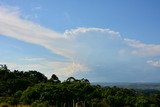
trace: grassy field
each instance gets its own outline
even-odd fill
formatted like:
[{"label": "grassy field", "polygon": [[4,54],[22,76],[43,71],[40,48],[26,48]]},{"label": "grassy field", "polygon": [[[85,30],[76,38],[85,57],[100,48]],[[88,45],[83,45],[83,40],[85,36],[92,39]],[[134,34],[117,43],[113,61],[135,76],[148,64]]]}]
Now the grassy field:
[{"label": "grassy field", "polygon": [[6,103],[2,103],[1,102],[0,107],[32,107],[29,105],[18,105],[12,106]]}]

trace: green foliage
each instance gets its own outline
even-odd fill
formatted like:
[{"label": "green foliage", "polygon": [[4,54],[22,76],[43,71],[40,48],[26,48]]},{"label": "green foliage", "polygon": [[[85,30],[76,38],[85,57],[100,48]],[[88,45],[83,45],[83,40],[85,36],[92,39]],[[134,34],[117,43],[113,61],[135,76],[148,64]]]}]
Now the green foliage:
[{"label": "green foliage", "polygon": [[17,105],[20,101],[20,99],[22,95],[22,91],[20,90],[16,92],[13,96],[11,102],[12,105]]},{"label": "green foliage", "polygon": [[49,80],[48,81],[48,82],[55,83],[60,83],[60,81],[56,75],[54,73]]},{"label": "green foliage", "polygon": [[136,100],[135,106],[138,107],[149,107],[149,101],[146,97],[142,96],[138,96]]},{"label": "green foliage", "polygon": [[0,96],[13,96],[16,92],[20,90],[23,91],[26,89],[28,88],[26,87],[32,86],[38,83],[42,83],[47,82],[47,77],[46,77],[42,74],[40,72],[34,71],[25,72],[21,71],[15,70],[12,72],[9,70],[8,69],[6,65],[1,65],[0,68]]},{"label": "green foliage", "polygon": [[90,80],[84,79],[85,78],[79,80],[74,78],[75,77],[70,77],[63,82],[61,82],[55,74],[52,75],[50,79],[49,79],[45,76],[39,72],[35,71],[31,71],[27,72],[21,71],[16,70],[12,71],[9,70],[6,65],[1,65],[0,68],[0,103],[1,103],[0,107],[9,107],[9,103],[11,105],[23,104],[30,105],[33,107],[47,107],[51,106],[64,107],[73,107],[78,106],[85,107],[83,106],[90,107],[160,107],[160,92],[156,90],[156,91],[152,90],[138,91],[140,90],[136,91],[131,89],[127,89],[115,87],[102,87],[98,85],[91,85],[89,81]]}]

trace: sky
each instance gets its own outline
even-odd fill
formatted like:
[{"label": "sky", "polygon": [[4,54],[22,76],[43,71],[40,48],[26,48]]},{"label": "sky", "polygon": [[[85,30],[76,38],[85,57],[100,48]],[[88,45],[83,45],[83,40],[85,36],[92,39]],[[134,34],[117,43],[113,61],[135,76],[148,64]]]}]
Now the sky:
[{"label": "sky", "polygon": [[0,64],[6,64],[10,70],[24,70],[22,71],[37,70],[50,78],[52,74],[56,74],[62,81],[72,76],[76,78],[86,78],[93,82],[160,82],[160,23],[160,0],[119,0],[121,1],[113,0],[47,0],[0,0]]}]

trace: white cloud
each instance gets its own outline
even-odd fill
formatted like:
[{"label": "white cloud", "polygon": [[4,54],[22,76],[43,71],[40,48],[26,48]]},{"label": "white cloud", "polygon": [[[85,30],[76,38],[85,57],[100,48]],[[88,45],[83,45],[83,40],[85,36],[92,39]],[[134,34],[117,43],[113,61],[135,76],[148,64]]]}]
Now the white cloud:
[{"label": "white cloud", "polygon": [[133,48],[131,52],[132,54],[140,56],[160,56],[160,45],[150,44],[146,44],[136,40],[126,39],[123,40],[128,44],[126,45],[128,45]]},{"label": "white cloud", "polygon": [[[52,41],[50,40],[60,41],[58,40],[64,39],[61,35],[60,33],[56,32],[46,28],[42,27],[39,25],[29,21],[22,19],[21,19],[19,14],[13,14],[13,12],[11,10],[4,8],[1,7],[0,10],[0,34],[3,35],[15,38],[19,40],[20,40],[31,43],[37,44],[47,48],[50,48],[50,44]],[[56,43],[51,46],[53,47],[57,47],[58,43],[57,45]],[[55,53],[57,52],[58,54],[58,50],[56,51],[55,49]],[[51,49],[54,50],[54,48]]]},{"label": "white cloud", "polygon": [[30,57],[26,57],[20,60],[27,61],[42,61],[46,59],[44,58],[39,58],[35,57],[37,58]]},{"label": "white cloud", "polygon": [[[17,12],[13,12],[9,9],[3,8],[5,7],[0,7],[0,34],[6,36],[7,36],[18,39],[19,40],[31,43],[40,45],[48,49],[57,54],[70,58],[74,52],[70,50],[66,49],[69,48],[71,48],[71,44],[67,42],[66,38],[61,33],[57,32],[54,31],[43,27],[37,24],[27,20],[21,18],[19,13]],[[18,14],[13,14],[13,13],[17,13]]]},{"label": "white cloud", "polygon": [[105,35],[109,35],[110,37],[119,36],[120,38],[120,36],[119,32],[116,32],[109,29],[95,28],[89,28],[79,27],[79,28],[68,30],[66,30],[64,34],[67,38],[71,38],[77,35],[83,34],[88,32],[91,33],[91,32],[94,33],[98,32],[99,33],[104,33]]},{"label": "white cloud", "polygon": [[[64,39],[63,34],[59,33],[49,29],[42,27],[39,25],[34,23],[27,20],[22,19],[19,13],[19,11],[13,11],[7,8],[1,7],[0,8],[0,34],[6,36],[10,37],[23,41],[30,43],[31,43],[35,44],[40,45],[52,51],[52,52],[66,57],[69,58],[72,56],[72,50],[65,49],[67,48],[69,44],[67,43],[65,37]],[[28,58],[24,60],[38,60],[34,58],[30,59]],[[17,67],[18,68],[15,64],[9,64],[8,62],[8,65],[13,65]],[[69,62],[72,63],[72,62],[73,61]],[[33,66],[32,64],[31,66]],[[77,67],[79,67],[78,65]]]},{"label": "white cloud", "polygon": [[0,62],[0,64],[6,64],[7,65],[9,69],[13,71],[14,70],[26,71],[27,70],[38,70],[36,71],[42,70],[42,68],[43,66],[39,64],[21,64],[10,62]]},{"label": "white cloud", "polygon": [[147,63],[155,67],[160,67],[160,60],[148,60]]},{"label": "white cloud", "polygon": [[[45,73],[45,74],[49,79],[51,75],[54,74],[58,75],[61,79],[62,80],[66,79],[66,77],[74,76],[75,73],[84,73],[90,70],[84,65],[79,63],[72,62],[74,63],[68,62],[63,62],[53,61],[49,61],[45,60],[42,58],[27,58],[23,59],[23,62],[26,61],[33,61],[28,63],[24,63],[8,62],[0,62],[0,66],[2,63],[2,65],[6,64],[11,71],[15,70],[24,71],[34,70],[39,71]],[[40,60],[44,60],[45,61],[38,61]]]},{"label": "white cloud", "polygon": [[53,72],[61,77],[67,77],[72,76],[76,73],[81,73],[89,71],[89,70],[85,65],[78,63],[72,62],[74,63],[66,62],[50,62],[49,66],[50,65],[52,65],[55,70],[55,72]]}]

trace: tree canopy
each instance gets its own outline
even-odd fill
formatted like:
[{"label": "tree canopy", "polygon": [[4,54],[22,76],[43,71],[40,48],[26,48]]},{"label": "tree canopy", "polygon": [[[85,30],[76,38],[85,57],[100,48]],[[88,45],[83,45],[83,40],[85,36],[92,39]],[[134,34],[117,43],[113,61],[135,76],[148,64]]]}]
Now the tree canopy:
[{"label": "tree canopy", "polygon": [[147,91],[141,91],[130,89],[115,87],[103,87],[99,85],[92,85],[89,81],[88,79],[77,79],[73,77],[69,77],[69,78],[62,82],[60,81],[58,77],[54,74],[51,75],[51,78],[48,79],[45,75],[37,71],[27,71],[29,72],[20,71],[16,70],[12,71],[9,70],[6,65],[1,65],[0,68],[0,103],[7,103],[11,105],[24,104],[26,104],[35,107],[46,107],[50,106],[63,107],[159,107],[160,105],[160,91],[157,90],[152,92]]}]

